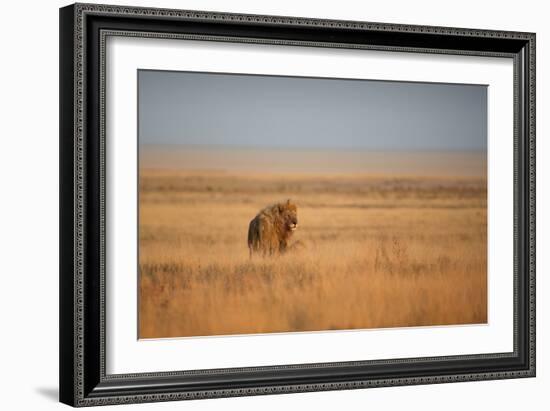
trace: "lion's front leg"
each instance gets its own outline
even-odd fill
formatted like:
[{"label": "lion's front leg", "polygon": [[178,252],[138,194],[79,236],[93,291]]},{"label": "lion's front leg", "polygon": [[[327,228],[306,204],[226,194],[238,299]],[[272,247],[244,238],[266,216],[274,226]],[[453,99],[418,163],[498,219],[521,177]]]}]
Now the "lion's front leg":
[{"label": "lion's front leg", "polygon": [[283,253],[287,250],[288,244],[286,240],[284,239],[282,239],[279,243],[278,251],[282,254]]}]

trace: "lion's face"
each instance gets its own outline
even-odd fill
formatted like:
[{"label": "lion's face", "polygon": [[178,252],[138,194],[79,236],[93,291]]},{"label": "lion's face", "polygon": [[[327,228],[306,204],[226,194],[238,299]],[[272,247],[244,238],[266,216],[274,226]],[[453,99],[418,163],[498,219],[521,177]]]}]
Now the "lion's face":
[{"label": "lion's face", "polygon": [[298,225],[297,213],[297,209],[296,205],[287,200],[287,202],[283,204],[279,205],[279,211],[285,224],[285,228],[289,231],[295,231]]}]

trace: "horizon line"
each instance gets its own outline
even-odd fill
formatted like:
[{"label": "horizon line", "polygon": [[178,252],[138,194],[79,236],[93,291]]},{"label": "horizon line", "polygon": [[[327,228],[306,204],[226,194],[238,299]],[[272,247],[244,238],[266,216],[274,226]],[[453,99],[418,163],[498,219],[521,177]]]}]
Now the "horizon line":
[{"label": "horizon line", "polygon": [[384,152],[431,152],[435,153],[442,152],[488,152],[488,147],[480,148],[388,148],[357,146],[334,146],[330,147],[324,146],[284,146],[262,145],[205,144],[169,143],[143,143],[139,142],[138,147],[175,147],[193,149],[207,149],[218,150],[222,149],[243,150],[301,150],[324,151],[361,151]]}]

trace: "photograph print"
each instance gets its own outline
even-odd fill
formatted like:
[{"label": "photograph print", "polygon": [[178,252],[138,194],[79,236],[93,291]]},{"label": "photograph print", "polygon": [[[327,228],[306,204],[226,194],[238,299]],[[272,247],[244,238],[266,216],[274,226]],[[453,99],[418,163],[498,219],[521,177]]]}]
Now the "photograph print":
[{"label": "photograph print", "polygon": [[487,86],[482,84],[459,84],[148,70],[138,70],[139,210],[138,339],[277,333],[320,332],[398,327],[487,324]]}]

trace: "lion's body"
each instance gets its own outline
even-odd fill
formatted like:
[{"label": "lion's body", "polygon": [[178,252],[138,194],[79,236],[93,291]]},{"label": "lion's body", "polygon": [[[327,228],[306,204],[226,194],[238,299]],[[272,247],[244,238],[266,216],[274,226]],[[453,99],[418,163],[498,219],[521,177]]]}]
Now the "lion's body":
[{"label": "lion's body", "polygon": [[288,247],[288,241],[297,226],[297,209],[295,205],[288,200],[287,202],[275,204],[262,209],[251,221],[249,225],[248,236],[248,245],[251,255],[258,253],[265,256],[284,253]]}]

